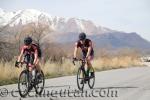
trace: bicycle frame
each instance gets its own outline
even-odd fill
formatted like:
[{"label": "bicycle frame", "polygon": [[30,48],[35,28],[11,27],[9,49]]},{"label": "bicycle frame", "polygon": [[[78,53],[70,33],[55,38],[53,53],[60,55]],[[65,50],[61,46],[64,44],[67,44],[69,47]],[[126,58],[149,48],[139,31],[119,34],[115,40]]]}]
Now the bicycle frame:
[{"label": "bicycle frame", "polygon": [[73,61],[74,66],[75,65],[75,61],[80,61],[81,63],[80,69],[83,70],[85,76],[86,74],[85,68],[86,60],[84,59],[77,59]]}]

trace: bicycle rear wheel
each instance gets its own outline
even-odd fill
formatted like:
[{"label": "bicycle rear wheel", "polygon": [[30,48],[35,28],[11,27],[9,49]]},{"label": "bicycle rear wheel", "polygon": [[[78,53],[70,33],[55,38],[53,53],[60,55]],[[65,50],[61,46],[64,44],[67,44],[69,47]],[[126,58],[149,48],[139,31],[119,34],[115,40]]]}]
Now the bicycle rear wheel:
[{"label": "bicycle rear wheel", "polygon": [[19,78],[18,82],[19,80],[18,85],[18,90],[21,97],[26,97],[29,91],[28,87],[29,89],[29,76],[27,75],[29,75],[27,70],[23,70],[20,75]]},{"label": "bicycle rear wheel", "polygon": [[83,90],[84,86],[84,82],[85,76],[83,71],[80,67],[78,70],[77,77],[77,85],[79,90]]},{"label": "bicycle rear wheel", "polygon": [[89,73],[89,77],[88,84],[91,90],[94,86],[95,82],[95,72],[93,67],[92,66]]},{"label": "bicycle rear wheel", "polygon": [[45,83],[45,79],[43,71],[41,69],[41,74],[40,72],[38,76],[36,76],[35,87],[36,94],[42,95],[40,94],[43,92]]}]

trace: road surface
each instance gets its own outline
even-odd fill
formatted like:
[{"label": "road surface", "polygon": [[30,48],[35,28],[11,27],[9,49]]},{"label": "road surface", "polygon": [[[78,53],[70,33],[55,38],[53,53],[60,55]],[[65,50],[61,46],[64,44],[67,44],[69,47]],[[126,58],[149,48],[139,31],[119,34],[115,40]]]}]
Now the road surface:
[{"label": "road surface", "polygon": [[[30,92],[30,94],[25,98],[20,98],[20,97],[17,91],[17,84],[2,86],[0,86],[0,100],[150,100],[150,67],[135,67],[133,68],[119,69],[106,71],[98,72],[96,74],[96,82],[94,88],[95,89],[89,89],[88,85],[86,85],[83,92],[79,91],[78,91],[76,83],[76,76],[67,76],[58,78],[48,79],[46,80],[45,89],[43,94],[41,97],[37,96],[35,96],[35,94],[34,90]],[[5,89],[9,90],[8,91],[8,95],[6,90]]]}]

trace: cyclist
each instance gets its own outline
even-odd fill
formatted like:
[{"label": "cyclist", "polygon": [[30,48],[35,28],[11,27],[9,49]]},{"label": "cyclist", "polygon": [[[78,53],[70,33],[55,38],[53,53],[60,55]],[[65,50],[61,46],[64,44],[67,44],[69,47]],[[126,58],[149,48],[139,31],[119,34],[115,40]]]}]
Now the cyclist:
[{"label": "cyclist", "polygon": [[[77,53],[79,48],[82,50],[83,58],[84,59],[86,60],[88,68],[87,70],[87,74],[86,77],[90,76],[89,75],[90,68],[92,67],[91,61],[94,57],[94,55],[93,44],[91,40],[86,38],[86,34],[83,32],[79,34],[79,39],[75,44],[74,54],[74,58],[72,59],[76,60],[77,58]],[[92,75],[94,74],[93,72]]]},{"label": "cyclist", "polygon": [[23,55],[26,59],[24,60],[27,60],[29,63],[29,70],[31,73],[34,68],[35,68],[39,71],[37,72],[41,72],[41,71],[39,63],[41,55],[39,55],[38,51],[39,53],[38,49],[39,50],[37,46],[38,45],[33,44],[32,42],[32,38],[30,37],[26,37],[24,40],[24,45],[21,49],[21,51],[20,55],[19,55],[17,60],[15,64],[15,67],[18,67],[19,63],[20,62],[21,62]]}]

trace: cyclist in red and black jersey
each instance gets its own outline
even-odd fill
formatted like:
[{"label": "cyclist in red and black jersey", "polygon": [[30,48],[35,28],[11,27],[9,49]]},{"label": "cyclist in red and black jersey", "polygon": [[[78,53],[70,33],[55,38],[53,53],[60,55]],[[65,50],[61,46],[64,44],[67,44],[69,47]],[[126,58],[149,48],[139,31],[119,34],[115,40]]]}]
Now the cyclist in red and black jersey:
[{"label": "cyclist in red and black jersey", "polygon": [[36,68],[40,73],[40,64],[39,66],[40,57],[42,57],[38,54],[39,50],[38,52],[38,47],[34,44],[32,42],[32,38],[30,37],[26,37],[24,40],[24,45],[21,49],[21,51],[20,55],[19,55],[17,60],[15,64],[16,67],[18,67],[19,62],[21,62],[23,55],[26,59],[25,60],[29,62],[29,71],[33,71],[32,70],[35,66]]},{"label": "cyclist in red and black jersey", "polygon": [[83,55],[83,59],[86,59],[88,68],[88,72],[92,66],[91,61],[94,57],[94,55],[93,44],[91,40],[86,38],[86,34],[84,33],[80,33],[79,35],[79,39],[75,44],[74,55],[74,59],[76,59],[78,50],[80,48],[82,51]]}]

